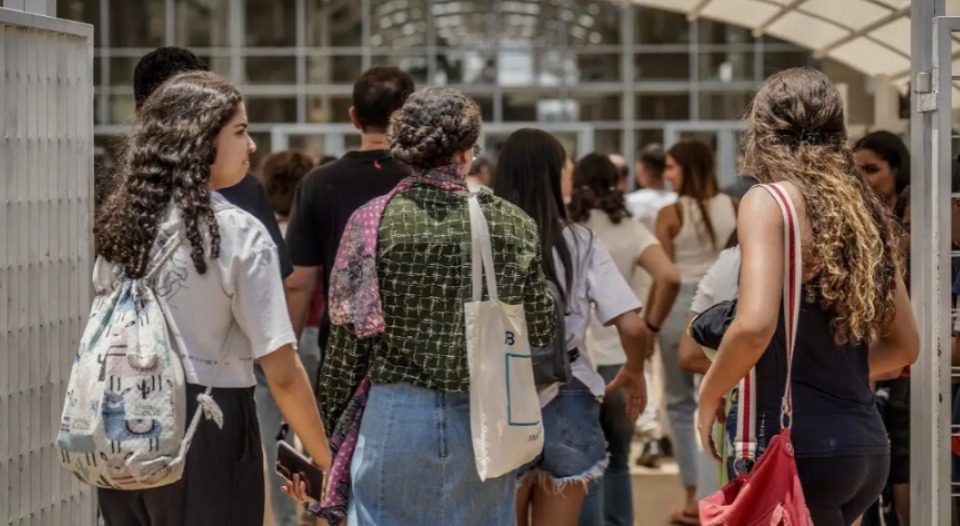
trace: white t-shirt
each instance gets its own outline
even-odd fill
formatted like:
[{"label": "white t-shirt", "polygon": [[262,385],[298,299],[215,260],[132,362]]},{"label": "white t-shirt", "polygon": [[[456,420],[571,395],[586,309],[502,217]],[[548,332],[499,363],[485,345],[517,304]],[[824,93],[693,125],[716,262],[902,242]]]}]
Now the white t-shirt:
[{"label": "white t-shirt", "polygon": [[739,277],[741,262],[740,246],[736,246],[722,251],[717,260],[706,273],[700,282],[690,308],[692,312],[701,313],[720,302],[735,299],[739,290]]},{"label": "white t-shirt", "polygon": [[[573,268],[571,289],[566,292],[566,349],[580,349],[580,358],[572,364],[573,375],[590,388],[592,393],[599,397],[604,394],[605,384],[602,378],[594,369],[585,350],[585,339],[592,312],[605,325],[623,313],[640,310],[642,305],[630,288],[603,243],[592,231],[581,225],[572,225],[563,231],[570,249]],[[554,257],[558,278],[563,282],[565,278],[563,265],[555,250]],[[541,395],[541,402],[545,404],[556,392],[556,386]]]},{"label": "white t-shirt", "polygon": [[[220,234],[220,253],[217,259],[208,259],[206,274],[198,274],[192,261],[190,244],[185,239],[161,270],[155,291],[166,299],[185,346],[184,368],[187,383],[225,388],[250,387],[256,385],[253,369],[253,361],[288,344],[297,346],[286,306],[280,274],[277,248],[265,227],[253,216],[231,204],[214,192],[212,202]],[[93,280],[96,290],[108,290],[113,282],[114,265],[99,257],[95,264]],[[158,247],[178,228],[182,228],[179,209],[171,204],[166,213],[158,235]],[[217,371],[217,363],[225,350],[224,364]],[[209,237],[204,240],[209,250]]]},{"label": "white t-shirt", "polygon": [[657,215],[661,208],[675,203],[677,199],[677,194],[670,190],[641,189],[630,193],[625,196],[626,204],[627,208],[635,219],[639,221],[652,231],[655,229],[655,224]]},{"label": "white t-shirt", "polygon": [[[617,224],[613,223],[607,214],[595,209],[585,223],[605,245],[619,272],[628,283],[634,283],[637,274],[643,272],[638,263],[641,256],[650,246],[660,245],[653,233],[641,223],[636,221],[624,220]],[[593,314],[586,335],[586,347],[593,362],[599,366],[625,364],[626,357],[616,328],[606,326]]]}]

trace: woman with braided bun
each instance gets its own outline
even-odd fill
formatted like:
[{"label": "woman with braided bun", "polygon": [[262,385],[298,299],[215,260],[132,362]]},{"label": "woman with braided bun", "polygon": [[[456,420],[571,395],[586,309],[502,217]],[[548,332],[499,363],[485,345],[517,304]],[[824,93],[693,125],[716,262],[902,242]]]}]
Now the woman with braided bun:
[{"label": "woman with braided bun", "polygon": [[[345,230],[331,278],[330,311],[332,330],[320,376],[323,415],[330,430],[342,419],[358,387],[370,385],[347,480],[340,479],[338,486],[350,491],[347,524],[395,526],[448,525],[471,526],[513,524],[516,477],[513,473],[481,481],[477,471],[471,435],[468,361],[464,325],[464,304],[472,300],[471,266],[472,246],[466,175],[475,158],[481,123],[478,104],[453,89],[432,87],[413,93],[391,119],[388,132],[392,158],[407,167],[412,174],[387,195],[372,201],[355,212]],[[476,195],[488,224],[500,302],[524,306],[530,346],[547,346],[553,341],[557,324],[555,307],[544,276],[537,225],[518,208],[484,189]],[[308,509],[327,518],[324,509],[308,502]],[[307,502],[299,488],[293,488],[292,497]]]},{"label": "woman with braided bun", "polygon": [[239,90],[211,72],[189,72],[173,77],[148,98],[136,116],[119,173],[120,186],[110,195],[96,219],[94,233],[98,256],[92,277],[98,293],[108,291],[118,284],[117,276],[142,280],[162,249],[176,244],[172,256],[161,265],[153,290],[165,298],[183,344],[183,364],[187,395],[186,422],[193,417],[208,386],[210,395],[222,410],[222,427],[207,417],[200,420],[185,461],[183,478],[174,484],[147,490],[98,489],[98,498],[103,517],[108,526],[170,526],[204,524],[261,525],[264,517],[264,484],[263,457],[254,397],[254,359],[260,362],[278,409],[322,470],[330,466],[329,450],[310,384],[295,349],[296,341],[285,304],[276,245],[260,220],[232,205],[212,189],[244,177],[255,145],[247,133],[247,115]]},{"label": "woman with braided bun", "polygon": [[[744,140],[745,170],[763,183],[774,183],[794,204],[801,237],[802,285],[792,370],[792,412],[787,412],[799,476],[813,523],[819,526],[845,526],[853,523],[880,496],[890,465],[888,438],[870,387],[869,376],[899,370],[917,359],[919,343],[917,327],[904,283],[898,230],[885,204],[867,186],[847,145],[843,100],[827,76],[810,68],[789,69],[770,77],[758,93],[747,118],[748,130]],[[739,296],[735,317],[725,334],[715,360],[701,384],[698,428],[704,445],[716,457],[710,432],[723,396],[756,366],[756,436],[759,456],[781,428],[781,413],[787,378],[786,329],[781,304],[784,287],[784,220],[775,198],[763,188],[753,188],[745,195],[739,209],[738,230],[742,256]],[[737,415],[730,415],[727,425],[736,425]]]}]

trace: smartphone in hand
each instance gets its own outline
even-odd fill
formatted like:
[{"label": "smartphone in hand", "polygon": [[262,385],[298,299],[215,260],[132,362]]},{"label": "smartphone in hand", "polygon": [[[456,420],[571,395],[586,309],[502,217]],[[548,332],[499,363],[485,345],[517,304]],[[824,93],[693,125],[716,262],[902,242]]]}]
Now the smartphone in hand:
[{"label": "smartphone in hand", "polygon": [[322,500],[322,496],[324,475],[322,470],[314,464],[306,457],[285,441],[281,440],[277,442],[276,472],[285,479],[292,482],[294,474],[299,474],[301,479],[307,484],[307,494],[316,501]]}]

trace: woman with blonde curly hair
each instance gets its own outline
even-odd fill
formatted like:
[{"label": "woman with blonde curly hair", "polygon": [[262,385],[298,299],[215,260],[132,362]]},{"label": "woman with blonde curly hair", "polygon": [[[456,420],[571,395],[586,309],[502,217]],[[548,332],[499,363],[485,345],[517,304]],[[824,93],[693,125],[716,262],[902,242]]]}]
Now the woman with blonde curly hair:
[{"label": "woman with blonde curly hair", "polygon": [[[464,304],[473,298],[470,268],[472,241],[466,175],[474,159],[482,121],[477,103],[460,93],[448,88],[427,88],[414,93],[392,117],[388,133],[392,158],[407,167],[412,174],[391,192],[357,210],[346,227],[331,278],[329,310],[333,328],[319,377],[324,420],[332,430],[350,403],[351,395],[366,375],[370,386],[349,473],[351,480],[337,485],[350,491],[348,525],[391,526],[451,525],[470,526],[513,524],[516,481],[514,473],[482,481],[477,472],[471,435],[469,375],[464,322]],[[557,322],[555,306],[544,276],[537,225],[520,208],[484,190],[476,195],[488,224],[500,302],[524,307],[530,345],[544,347],[554,340]],[[301,490],[293,488],[292,496],[300,502],[307,501]],[[325,511],[311,503],[307,508],[326,517]]]},{"label": "woman with blonde curly hair", "polygon": [[[800,479],[812,519],[817,526],[845,526],[853,523],[879,496],[889,468],[889,444],[869,383],[870,375],[897,370],[916,360],[920,340],[904,282],[898,232],[884,203],[865,184],[848,148],[841,95],[825,75],[809,68],[789,69],[770,78],[757,94],[747,121],[749,127],[744,146],[746,171],[764,183],[779,183],[795,205],[801,230],[803,285],[792,373],[793,405],[792,436]],[[780,408],[786,373],[785,331],[781,303],[784,275],[784,224],[777,202],[764,189],[751,189],[741,202],[738,228],[742,259],[737,313],[701,386],[698,427],[704,444],[711,444],[710,431],[723,396],[755,365],[758,455],[780,430]],[[736,426],[736,415],[727,420]]]}]

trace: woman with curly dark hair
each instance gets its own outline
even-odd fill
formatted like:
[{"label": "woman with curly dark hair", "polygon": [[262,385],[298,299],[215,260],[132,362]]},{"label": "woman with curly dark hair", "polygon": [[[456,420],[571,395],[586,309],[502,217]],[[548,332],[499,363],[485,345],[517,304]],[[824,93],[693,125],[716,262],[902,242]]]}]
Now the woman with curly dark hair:
[{"label": "woman with curly dark hair", "polygon": [[94,287],[105,293],[117,283],[116,277],[141,278],[161,247],[181,232],[179,245],[160,270],[153,290],[165,297],[184,345],[184,373],[187,384],[187,420],[197,411],[199,396],[212,386],[210,394],[223,411],[222,429],[213,420],[201,419],[186,458],[183,479],[171,485],[140,491],[98,489],[99,504],[108,526],[207,524],[260,525],[264,514],[263,459],[254,401],[254,359],[260,361],[277,405],[318,465],[325,468],[330,465],[329,452],[310,384],[295,351],[295,339],[288,316],[279,275],[277,248],[262,223],[209,189],[221,182],[244,176],[249,167],[249,155],[256,149],[247,132],[247,117],[240,92],[213,73],[195,72],[176,76],[151,96],[136,116],[120,170],[121,186],[111,194],[96,220],[94,234],[99,256],[94,269]]},{"label": "woman with curly dark hair", "polygon": [[[819,526],[845,526],[851,524],[878,498],[891,464],[888,438],[870,387],[870,376],[900,369],[916,360],[920,340],[904,281],[899,229],[885,204],[864,182],[847,142],[843,99],[828,77],[813,69],[795,68],[771,76],[758,93],[747,118],[748,128],[744,141],[746,171],[764,183],[777,183],[794,204],[801,234],[802,288],[792,369],[792,440],[799,476],[813,523]],[[776,200],[761,187],[748,191],[740,206],[738,229],[742,258],[737,312],[701,385],[698,428],[704,445],[715,455],[710,434],[722,397],[756,366],[756,437],[759,456],[772,438],[779,435],[787,369],[786,330],[781,305],[784,288],[784,221]]]},{"label": "woman with curly dark hair", "polygon": [[[345,230],[331,278],[329,306],[332,328],[320,376],[324,420],[330,428],[340,421],[358,386],[370,386],[347,479],[336,482],[349,506],[349,524],[395,526],[512,524],[516,483],[514,473],[482,481],[478,474],[471,434],[470,385],[465,328],[465,304],[474,297],[470,268],[472,240],[466,176],[474,157],[481,124],[479,107],[473,100],[450,88],[427,88],[412,94],[390,120],[391,157],[408,168],[412,175],[389,194],[370,202],[355,212]],[[541,267],[541,248],[536,224],[515,206],[485,190],[476,194],[489,231],[500,302],[523,306],[530,345],[545,347],[553,341],[557,324],[555,307]],[[308,502],[308,509],[326,517],[328,507]],[[308,499],[296,486],[291,496],[302,503]]]},{"label": "woman with curly dark hair", "polygon": [[[680,285],[679,274],[653,233],[627,212],[624,194],[616,187],[621,172],[608,156],[592,152],[577,162],[573,174],[574,191],[568,209],[571,221],[582,224],[593,232],[608,250],[617,270],[628,283],[633,283],[641,268],[650,275],[653,283],[642,314],[647,328],[661,326],[671,309]],[[626,402],[624,389],[606,393],[600,412],[600,421],[606,441],[609,464],[604,476],[590,492],[581,515],[581,526],[608,524],[633,524],[631,476],[629,470],[629,456],[634,433],[634,424],[625,411]],[[616,327],[603,326],[594,307],[586,337],[586,349],[604,382],[612,382],[627,358]],[[654,336],[651,331],[647,337],[652,340]]]}]

